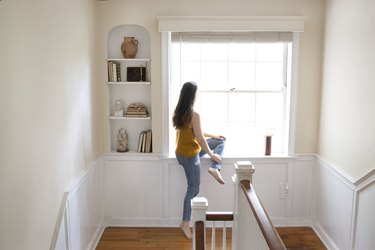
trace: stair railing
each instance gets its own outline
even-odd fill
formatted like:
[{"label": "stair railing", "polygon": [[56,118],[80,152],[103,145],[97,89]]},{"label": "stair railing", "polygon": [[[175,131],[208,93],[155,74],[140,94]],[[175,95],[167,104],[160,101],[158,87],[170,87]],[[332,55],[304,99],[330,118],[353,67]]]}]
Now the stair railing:
[{"label": "stair railing", "polygon": [[[286,248],[273,225],[266,211],[260,201],[251,183],[253,174],[255,169],[250,161],[240,161],[234,164],[236,173],[232,178],[235,188],[235,196],[234,213],[228,213],[222,212],[213,214],[207,211],[208,203],[207,199],[203,197],[196,197],[192,199],[193,243],[193,250],[205,250],[206,246],[206,221],[224,221],[233,220],[232,237],[232,250],[244,250],[250,249],[261,250],[265,249],[278,250],[285,250]],[[213,227],[212,250],[215,250],[215,230]],[[223,230],[223,250],[226,247],[225,234]]]}]

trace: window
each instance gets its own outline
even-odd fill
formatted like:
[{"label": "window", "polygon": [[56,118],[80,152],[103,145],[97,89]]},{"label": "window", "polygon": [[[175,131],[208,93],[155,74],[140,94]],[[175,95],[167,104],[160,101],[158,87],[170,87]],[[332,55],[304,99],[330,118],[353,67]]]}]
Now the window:
[{"label": "window", "polygon": [[[210,133],[223,135],[227,137],[225,156],[255,156],[264,154],[265,134],[273,133],[272,148],[272,154],[283,154],[288,152],[288,104],[291,69],[292,32],[217,32],[185,33],[173,32],[171,35],[170,54],[169,114],[169,122],[177,102],[182,84],[188,81],[195,81],[198,85],[198,92],[195,108],[201,115],[203,130]],[[175,129],[170,125],[169,133],[171,154],[173,154],[175,142]]]}]

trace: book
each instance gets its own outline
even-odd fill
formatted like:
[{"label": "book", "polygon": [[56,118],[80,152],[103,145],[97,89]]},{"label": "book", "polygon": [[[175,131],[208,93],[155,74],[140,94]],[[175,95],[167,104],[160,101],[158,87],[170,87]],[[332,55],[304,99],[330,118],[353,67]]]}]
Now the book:
[{"label": "book", "polygon": [[144,134],[144,131],[143,131],[139,134],[139,138],[137,152],[142,152],[141,149],[142,151],[142,146]]},{"label": "book", "polygon": [[141,152],[145,152],[146,146],[146,131],[143,131],[142,146]]},{"label": "book", "polygon": [[144,133],[146,133],[146,140],[145,151],[143,152],[148,153],[152,152],[152,131],[150,130],[148,130]]},{"label": "book", "polygon": [[114,63],[116,64],[116,80],[117,82],[121,82],[121,66],[119,62]]},{"label": "book", "polygon": [[110,60],[107,64],[108,70],[108,81],[111,82],[112,82],[112,63]]},{"label": "book", "polygon": [[117,82],[117,75],[116,64],[114,61],[112,64],[112,80],[113,82]]},{"label": "book", "polygon": [[118,62],[112,61],[110,61],[106,64],[108,64],[108,81],[111,82],[121,82],[121,64]]}]

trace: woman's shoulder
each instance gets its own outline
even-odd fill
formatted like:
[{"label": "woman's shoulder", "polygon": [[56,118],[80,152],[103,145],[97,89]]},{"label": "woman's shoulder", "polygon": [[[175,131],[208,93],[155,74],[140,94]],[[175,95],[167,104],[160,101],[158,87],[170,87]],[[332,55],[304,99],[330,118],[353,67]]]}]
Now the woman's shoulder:
[{"label": "woman's shoulder", "polygon": [[192,119],[191,124],[193,128],[194,126],[195,125],[201,124],[200,123],[200,116],[198,112],[194,111],[192,113]]},{"label": "woman's shoulder", "polygon": [[195,118],[193,117],[199,118],[200,117],[199,113],[193,110],[192,113],[192,117]]}]

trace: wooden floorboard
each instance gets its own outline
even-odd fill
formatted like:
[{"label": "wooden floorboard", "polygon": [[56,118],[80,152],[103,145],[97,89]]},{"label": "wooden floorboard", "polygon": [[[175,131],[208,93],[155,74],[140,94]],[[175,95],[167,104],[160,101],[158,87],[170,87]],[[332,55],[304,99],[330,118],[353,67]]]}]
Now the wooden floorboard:
[{"label": "wooden floorboard", "polygon": [[[187,239],[179,228],[133,228],[129,227],[125,228],[115,227],[109,227],[105,229],[96,249],[97,250],[192,250],[192,241]],[[326,249],[318,237],[312,229],[308,227],[289,227],[285,228],[276,228],[279,234],[287,248],[291,250],[324,250]],[[216,229],[216,249],[222,249],[222,229]],[[207,228],[207,245],[206,249],[211,249],[211,230]],[[231,250],[231,230],[228,228],[227,237],[227,249]]]}]

